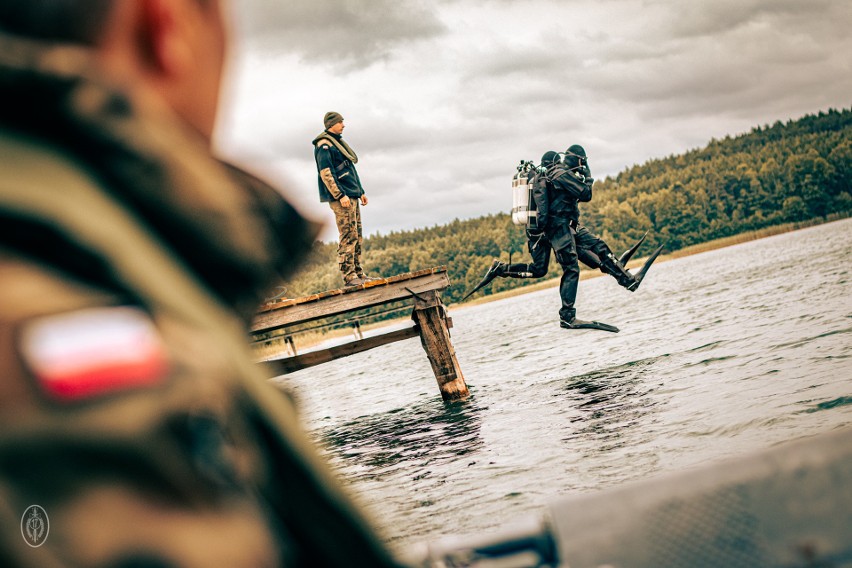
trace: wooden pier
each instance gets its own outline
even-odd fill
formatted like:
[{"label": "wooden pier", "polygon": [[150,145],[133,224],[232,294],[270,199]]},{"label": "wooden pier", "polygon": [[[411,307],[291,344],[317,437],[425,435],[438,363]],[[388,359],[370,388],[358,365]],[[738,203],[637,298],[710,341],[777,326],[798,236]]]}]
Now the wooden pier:
[{"label": "wooden pier", "polygon": [[[438,293],[450,286],[445,266],[369,281],[361,286],[343,288],[296,299],[287,299],[270,302],[261,307],[250,330],[256,339],[277,331],[284,339],[289,356],[264,361],[275,376],[282,375],[388,344],[418,336],[430,362],[443,399],[449,401],[465,399],[469,392],[456,358],[449,331],[452,324]],[[402,310],[410,306],[412,324],[404,328],[365,338],[361,332],[359,318],[351,319],[356,339],[348,343],[297,355],[295,342],[288,330],[303,327],[305,323],[337,318],[370,308],[403,302]]]}]

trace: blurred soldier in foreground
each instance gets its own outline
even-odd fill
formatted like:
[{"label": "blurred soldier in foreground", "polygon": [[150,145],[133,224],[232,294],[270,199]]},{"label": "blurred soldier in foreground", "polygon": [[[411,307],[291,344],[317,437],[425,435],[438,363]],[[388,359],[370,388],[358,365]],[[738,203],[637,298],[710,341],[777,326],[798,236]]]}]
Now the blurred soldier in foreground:
[{"label": "blurred soldier in foreground", "polygon": [[220,0],[5,0],[0,7],[0,455],[0,566],[178,567],[385,566],[395,565],[300,431],[292,403],[265,381],[246,344],[246,327],[265,291],[295,268],[317,231],[263,182],[216,160],[210,150],[226,43],[223,9]]}]

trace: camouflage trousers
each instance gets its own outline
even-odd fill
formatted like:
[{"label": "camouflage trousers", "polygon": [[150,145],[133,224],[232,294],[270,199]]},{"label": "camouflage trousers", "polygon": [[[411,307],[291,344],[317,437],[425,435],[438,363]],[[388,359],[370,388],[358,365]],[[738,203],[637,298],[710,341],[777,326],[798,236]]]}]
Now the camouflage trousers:
[{"label": "camouflage trousers", "polygon": [[349,208],[342,206],[338,200],[328,202],[334,214],[339,233],[338,262],[344,281],[348,282],[362,274],[361,259],[363,237],[360,210],[360,203],[358,199],[350,198],[350,204]]}]

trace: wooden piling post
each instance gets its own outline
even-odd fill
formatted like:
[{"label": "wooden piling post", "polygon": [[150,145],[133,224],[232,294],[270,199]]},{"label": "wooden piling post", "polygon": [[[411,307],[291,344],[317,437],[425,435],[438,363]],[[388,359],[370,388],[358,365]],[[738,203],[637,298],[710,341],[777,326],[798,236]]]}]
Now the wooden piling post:
[{"label": "wooden piling post", "polygon": [[414,295],[415,301],[412,317],[419,329],[420,339],[431,365],[444,401],[462,400],[469,396],[469,391],[458,363],[454,349],[451,343],[446,309],[436,291],[431,290]]}]

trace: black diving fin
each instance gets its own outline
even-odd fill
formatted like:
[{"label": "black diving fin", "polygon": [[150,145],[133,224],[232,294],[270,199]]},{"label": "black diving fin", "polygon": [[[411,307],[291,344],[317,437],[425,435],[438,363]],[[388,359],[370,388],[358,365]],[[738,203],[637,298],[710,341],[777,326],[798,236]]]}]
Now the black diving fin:
[{"label": "black diving fin", "polygon": [[634,274],[635,282],[628,287],[628,290],[635,291],[639,286],[646,275],[648,270],[663,250],[665,243],[657,248],[648,258],[640,270]]},{"label": "black diving fin", "polygon": [[575,318],[570,321],[560,320],[560,327],[567,329],[592,329],[617,333],[620,331],[617,327],[607,324],[595,321],[586,321]]},{"label": "black diving fin", "polygon": [[492,282],[495,278],[499,276],[499,272],[500,263],[498,260],[494,260],[492,264],[482,279],[467,295],[463,297],[461,301],[464,301],[476,292]]},{"label": "black diving fin", "polygon": [[644,241],[647,236],[649,231],[646,231],[644,235],[632,246],[621,255],[618,260],[622,265],[626,265],[627,263],[632,257],[639,247]]}]

